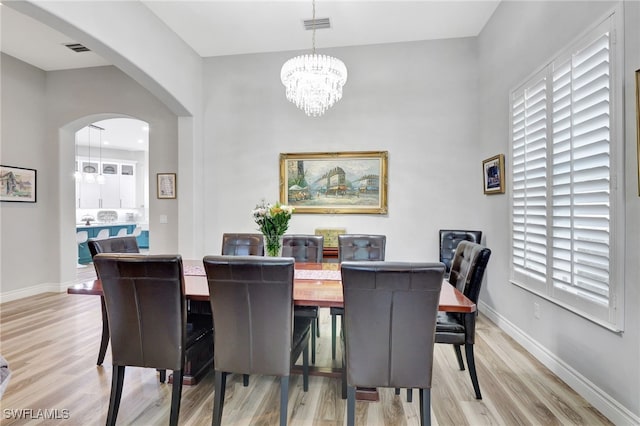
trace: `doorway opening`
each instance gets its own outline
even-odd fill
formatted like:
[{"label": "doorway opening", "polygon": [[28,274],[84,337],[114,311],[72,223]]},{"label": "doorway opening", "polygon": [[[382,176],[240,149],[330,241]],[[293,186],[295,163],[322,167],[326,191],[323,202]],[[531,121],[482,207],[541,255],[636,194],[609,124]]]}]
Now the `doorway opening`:
[{"label": "doorway opening", "polygon": [[135,236],[141,251],[147,251],[149,247],[149,124],[137,119],[120,117],[95,121],[75,132],[74,160],[75,194],[75,219],[78,248],[78,277],[94,272],[92,268],[85,268],[92,262],[85,238],[101,238],[128,235]]}]

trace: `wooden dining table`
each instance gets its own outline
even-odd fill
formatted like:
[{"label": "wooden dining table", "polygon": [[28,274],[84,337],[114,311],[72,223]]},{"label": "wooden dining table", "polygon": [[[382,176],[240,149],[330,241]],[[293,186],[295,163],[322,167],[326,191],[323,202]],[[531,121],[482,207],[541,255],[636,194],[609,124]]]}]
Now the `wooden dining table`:
[{"label": "wooden dining table", "polygon": [[[327,308],[344,306],[340,269],[340,265],[336,263],[295,263],[293,299],[294,305],[303,306],[315,306]],[[188,301],[198,303],[209,302],[209,290],[202,260],[183,260],[185,285],[185,294]],[[443,280],[439,302],[439,311],[470,313],[476,312],[476,305],[446,280]],[[97,279],[75,285],[68,288],[68,294],[103,295],[101,281]],[[341,377],[342,368],[316,366],[310,366],[310,375],[316,375],[334,377]],[[374,399],[378,396],[375,392],[368,396],[365,391],[359,391],[358,399]],[[108,321],[103,302],[103,328],[107,327]],[[185,376],[185,384],[195,384],[196,380],[192,377]]]}]

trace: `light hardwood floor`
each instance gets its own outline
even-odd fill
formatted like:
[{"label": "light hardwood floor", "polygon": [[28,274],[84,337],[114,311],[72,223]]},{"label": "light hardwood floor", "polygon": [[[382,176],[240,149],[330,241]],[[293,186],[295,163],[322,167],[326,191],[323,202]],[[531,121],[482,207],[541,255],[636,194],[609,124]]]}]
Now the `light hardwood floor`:
[{"label": "light hardwood floor", "polygon": [[[47,424],[93,425],[105,424],[111,380],[111,360],[109,351],[103,366],[95,366],[101,330],[99,297],[48,293],[0,305],[0,352],[8,361],[13,375],[1,402],[1,425],[36,425]],[[436,345],[432,397],[432,424],[437,425],[606,425],[611,423],[481,314],[477,328],[476,359],[483,400],[476,400],[467,371],[459,371],[453,350],[449,345]],[[118,424],[149,425],[168,424],[172,385],[158,383],[156,370],[127,367]],[[243,388],[241,378],[231,374],[228,379],[223,425],[272,425],[278,423],[279,397],[279,381],[271,377],[252,376],[249,387]],[[345,419],[346,403],[340,397],[340,380],[311,376],[309,392],[303,393],[301,377],[292,375],[289,399],[289,425],[342,425]],[[414,403],[407,403],[405,390],[398,398],[392,389],[380,389],[380,402],[357,402],[357,425],[419,425],[418,393],[414,391]],[[183,387],[180,417],[180,425],[210,425],[213,405],[213,373],[209,372],[198,385]],[[317,365],[330,365],[330,319],[327,310],[322,310]],[[39,409],[56,410],[59,417],[69,418],[43,421],[42,417],[30,420],[10,418],[12,412],[30,410],[32,417],[37,417]],[[80,274],[91,274],[91,269]]]}]

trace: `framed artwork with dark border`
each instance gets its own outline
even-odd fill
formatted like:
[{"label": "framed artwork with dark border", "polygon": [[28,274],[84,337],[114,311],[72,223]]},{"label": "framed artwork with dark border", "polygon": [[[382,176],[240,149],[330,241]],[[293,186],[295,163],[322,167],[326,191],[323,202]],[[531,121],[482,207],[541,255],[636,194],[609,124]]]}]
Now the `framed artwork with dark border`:
[{"label": "framed artwork with dark border", "polygon": [[295,207],[295,213],[342,214],[352,213],[359,214],[388,214],[387,195],[388,151],[361,151],[360,152],[288,153],[280,153],[280,203]]},{"label": "framed artwork with dark border", "polygon": [[176,173],[157,173],[157,199],[176,199]]},{"label": "framed artwork with dark border", "polygon": [[0,201],[13,202],[20,202],[35,203],[37,199],[37,171],[33,169],[9,166],[0,165],[0,180],[1,184],[0,195]]},{"label": "framed artwork with dark border", "polygon": [[501,194],[505,193],[505,178],[504,155],[500,154],[482,161],[483,169],[483,178],[484,194]]},{"label": "framed artwork with dark border", "polygon": [[638,194],[640,197],[640,69],[635,71],[636,89],[636,125],[637,147],[637,161],[638,183]]}]

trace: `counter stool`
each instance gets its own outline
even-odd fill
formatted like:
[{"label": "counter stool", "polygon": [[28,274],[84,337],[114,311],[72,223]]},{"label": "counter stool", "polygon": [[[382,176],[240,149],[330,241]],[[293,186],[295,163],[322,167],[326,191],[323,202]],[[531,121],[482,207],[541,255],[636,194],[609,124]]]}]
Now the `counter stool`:
[{"label": "counter stool", "polygon": [[[84,231],[77,231],[76,237],[78,246],[82,245],[88,241],[88,232],[83,230]],[[79,259],[78,257],[77,268],[84,268],[88,266],[86,265],[80,264]]]}]

